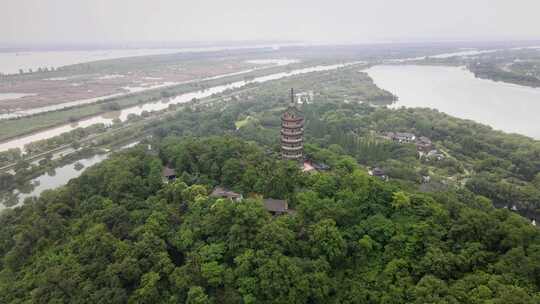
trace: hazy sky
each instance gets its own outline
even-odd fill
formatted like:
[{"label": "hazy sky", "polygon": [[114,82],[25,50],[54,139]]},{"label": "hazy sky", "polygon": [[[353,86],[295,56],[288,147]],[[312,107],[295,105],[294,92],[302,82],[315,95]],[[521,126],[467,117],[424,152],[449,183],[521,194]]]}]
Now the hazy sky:
[{"label": "hazy sky", "polygon": [[309,0],[110,0],[0,0],[0,43],[25,42],[115,42],[138,41],[198,41],[221,40],[295,40],[325,42],[359,42],[425,40],[475,40],[540,39],[540,0]]}]

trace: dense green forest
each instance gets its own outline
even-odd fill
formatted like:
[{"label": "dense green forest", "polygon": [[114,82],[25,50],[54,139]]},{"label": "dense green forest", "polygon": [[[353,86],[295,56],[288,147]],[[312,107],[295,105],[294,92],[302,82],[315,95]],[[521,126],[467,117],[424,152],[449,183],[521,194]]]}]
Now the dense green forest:
[{"label": "dense green forest", "polygon": [[492,62],[474,62],[474,64],[468,65],[468,69],[478,78],[489,79],[496,81],[501,81],[527,86],[536,87],[540,87],[540,79],[534,76],[517,72],[505,70],[501,68],[496,64]]},{"label": "dense green forest", "polygon": [[[493,208],[489,200],[465,189],[455,192],[420,194],[407,192],[396,186],[368,176],[351,157],[327,151],[334,159],[333,169],[327,173],[302,174],[294,164],[282,162],[256,144],[231,137],[194,138],[169,136],[157,142],[157,150],[149,151],[142,145],[116,155],[98,166],[93,167],[61,189],[47,192],[34,201],[2,215],[0,235],[0,303],[373,303],[538,303],[540,299],[540,232],[521,217],[507,210]],[[271,218],[256,194],[287,197],[297,214]],[[240,202],[211,198],[207,194],[215,184],[228,185],[245,194],[247,198]],[[165,185],[160,176],[163,163],[169,163],[182,173],[177,181]]]},{"label": "dense green forest", "polygon": [[[23,207],[4,211],[0,216],[0,303],[498,303],[540,303],[540,231],[524,218],[509,210],[493,207],[514,205],[537,214],[540,204],[540,143],[527,137],[495,131],[489,127],[427,109],[391,109],[375,107],[361,101],[386,102],[392,95],[379,89],[357,67],[334,72],[315,73],[223,94],[228,104],[215,106],[195,103],[140,127],[140,131],[154,135],[148,140],[89,169],[66,186],[27,200]],[[296,164],[279,160],[280,115],[288,101],[284,94],[292,85],[304,97],[306,155],[315,161],[329,165],[330,171],[311,174],[303,173]],[[415,144],[398,144],[380,135],[392,131],[429,137],[446,158],[437,161],[419,158]],[[263,207],[262,198],[286,199],[296,212],[274,218]],[[243,194],[245,199],[238,203],[208,196],[217,184]],[[165,184],[161,174],[164,166],[175,168],[179,179]],[[368,176],[367,170],[374,167],[382,168],[390,178],[386,181]],[[20,166],[15,177],[31,174],[34,169]],[[11,186],[13,177],[6,174],[0,181]]]},{"label": "dense green forest", "polygon": [[[388,174],[393,182],[410,191],[424,190],[457,189],[465,187],[477,194],[488,197],[498,206],[515,206],[522,210],[538,214],[540,210],[540,142],[524,136],[496,131],[490,127],[468,120],[459,119],[431,109],[414,108],[400,109],[377,108],[364,103],[344,102],[342,95],[334,94],[332,88],[341,93],[348,82],[330,77],[332,85],[323,82],[325,89],[316,92],[313,100],[302,106],[306,119],[306,135],[308,155],[318,161],[333,162],[326,152],[331,151],[351,156],[361,165],[367,167],[382,167]],[[315,84],[300,80],[281,81],[236,95],[227,108],[212,108],[202,107],[180,112],[159,124],[155,132],[157,138],[170,134],[182,136],[205,136],[209,134],[230,134],[261,145],[278,152],[280,119],[286,100],[281,92],[285,92],[288,85],[293,85],[301,91],[314,89]],[[388,131],[412,132],[418,136],[430,137],[436,147],[448,156],[442,161],[428,161],[419,159],[415,146],[411,144],[399,144],[382,139],[380,135]],[[431,176],[430,184],[422,184],[422,176]],[[311,149],[309,143],[319,147]]]}]

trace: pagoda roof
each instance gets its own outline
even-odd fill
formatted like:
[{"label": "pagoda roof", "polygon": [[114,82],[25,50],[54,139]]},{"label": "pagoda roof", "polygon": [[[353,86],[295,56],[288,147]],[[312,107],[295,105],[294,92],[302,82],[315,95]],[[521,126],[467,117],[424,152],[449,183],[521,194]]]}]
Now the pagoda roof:
[{"label": "pagoda roof", "polygon": [[289,105],[285,112],[284,112],[282,116],[290,116],[294,115],[294,116],[302,118],[303,116],[303,114],[301,110],[296,107],[296,105]]}]

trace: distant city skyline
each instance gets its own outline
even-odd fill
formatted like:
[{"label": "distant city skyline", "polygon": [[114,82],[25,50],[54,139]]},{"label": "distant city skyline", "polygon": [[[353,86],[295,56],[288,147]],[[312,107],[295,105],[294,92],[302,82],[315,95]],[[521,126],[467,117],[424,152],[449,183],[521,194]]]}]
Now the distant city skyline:
[{"label": "distant city skyline", "polygon": [[8,44],[92,43],[105,44],[110,43],[191,42],[216,41],[297,41],[313,43],[370,43],[393,42],[540,40],[540,18],[536,17],[540,9],[540,1],[532,0],[464,0],[444,1],[422,0],[336,1],[296,0],[255,1],[241,0],[219,1],[200,0],[196,1],[169,0],[149,1],[145,0],[85,1],[59,0],[4,0],[0,14],[0,46]]}]

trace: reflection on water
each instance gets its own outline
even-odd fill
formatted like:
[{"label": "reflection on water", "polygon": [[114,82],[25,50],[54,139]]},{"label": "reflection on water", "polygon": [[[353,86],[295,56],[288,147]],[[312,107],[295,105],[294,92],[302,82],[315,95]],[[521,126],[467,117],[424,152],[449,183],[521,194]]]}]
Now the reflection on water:
[{"label": "reflection on water", "polygon": [[407,65],[382,65],[370,68],[366,70],[378,86],[391,92],[400,98],[394,106],[421,107],[429,107],[460,118],[469,119],[486,124],[503,131],[523,134],[540,140],[540,125],[535,123],[540,112],[540,89],[476,78],[472,73],[463,68],[455,67]]},{"label": "reflection on water", "polygon": [[[115,118],[111,118],[109,113],[84,119],[78,122],[78,127],[88,127],[95,124],[100,123],[107,125],[112,124],[113,119],[117,118],[123,121],[127,120],[129,115],[141,115],[144,111],[151,112],[167,109],[172,104],[179,104],[188,102],[195,98],[198,99],[208,97],[214,94],[221,93],[227,90],[240,88],[251,82],[260,83],[280,79],[286,77],[312,72],[332,70],[353,64],[357,64],[361,62],[352,62],[352,63],[318,66],[307,68],[292,70],[288,72],[282,72],[254,78],[248,81],[239,81],[223,85],[216,86],[197,91],[184,94],[175,97],[171,99],[166,99],[134,106],[119,111]],[[68,124],[42,131],[36,133],[11,140],[0,144],[0,151],[4,151],[13,148],[19,148],[23,150],[26,144],[39,140],[48,139],[73,130],[75,128]]]},{"label": "reflection on water", "polygon": [[[27,197],[38,196],[44,191],[57,188],[66,184],[72,179],[79,176],[89,167],[99,163],[106,159],[110,156],[110,153],[94,155],[85,159],[79,160],[60,167],[49,170],[44,174],[33,179],[23,187],[12,192],[0,198],[0,211],[7,207],[16,207],[21,205]],[[119,148],[118,151],[133,147],[139,143],[139,141],[135,141]]]},{"label": "reflection on water", "polygon": [[[57,168],[52,172],[48,172],[34,179],[30,183],[35,187],[30,191],[25,193],[16,190],[13,194],[16,198],[14,207],[19,206],[27,197],[38,196],[44,191],[50,189],[54,189],[66,184],[70,180],[79,176],[85,170],[77,169],[75,164],[80,163],[86,168],[105,160],[110,154],[101,154],[99,155],[95,155],[89,158],[77,161],[77,162],[68,164],[61,167]],[[6,207],[0,204],[0,210]]]}]

